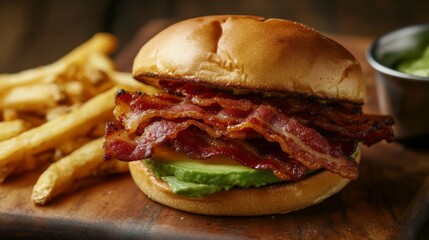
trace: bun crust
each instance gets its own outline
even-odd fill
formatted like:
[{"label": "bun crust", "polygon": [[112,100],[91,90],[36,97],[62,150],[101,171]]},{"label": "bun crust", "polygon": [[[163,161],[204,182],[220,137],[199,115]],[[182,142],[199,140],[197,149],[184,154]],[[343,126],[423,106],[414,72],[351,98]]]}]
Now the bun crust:
[{"label": "bun crust", "polygon": [[[149,170],[144,165],[141,161],[129,162],[129,168],[133,179],[137,186],[152,200],[173,208],[188,212],[207,215],[228,216],[251,216],[275,214],[281,214],[302,209],[320,202],[338,192],[346,186],[350,180],[346,179],[327,171],[322,171],[307,178],[293,183],[277,184],[256,188],[239,188],[218,192],[204,198],[189,198],[174,194],[166,183],[158,178]],[[355,160],[360,161],[360,153]]]},{"label": "bun crust", "polygon": [[268,19],[251,16],[209,16],[186,20],[172,25],[159,33],[143,46],[134,60],[133,75],[137,80],[157,86],[160,79],[165,79],[203,83],[222,88],[232,88],[240,90],[250,90],[300,94],[324,98],[358,103],[362,103],[365,95],[365,83],[360,65],[354,57],[342,46],[311,28],[295,22],[278,19]]}]

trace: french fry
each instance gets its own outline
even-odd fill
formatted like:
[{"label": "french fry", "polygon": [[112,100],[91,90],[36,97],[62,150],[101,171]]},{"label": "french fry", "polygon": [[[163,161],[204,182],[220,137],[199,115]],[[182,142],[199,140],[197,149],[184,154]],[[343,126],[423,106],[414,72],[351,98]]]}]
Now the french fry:
[{"label": "french fry", "polygon": [[14,170],[12,173],[13,175],[17,175],[23,172],[24,172],[42,167],[52,161],[52,158],[54,154],[54,150],[49,150],[42,152],[28,157],[22,160],[19,165],[15,166],[14,165]]},{"label": "french fry", "polygon": [[48,169],[44,171],[39,178],[33,189],[31,198],[34,203],[40,205],[45,204],[54,197],[70,189],[78,180],[102,173],[103,175],[107,173],[118,173],[128,171],[128,165],[126,162],[112,161],[103,161],[102,156],[104,152],[102,146],[103,138],[99,138],[86,144],[69,155],[50,165]]},{"label": "french fry", "polygon": [[109,88],[113,87],[114,83],[110,78],[106,72],[114,71],[114,64],[112,60],[108,56],[98,53],[94,53],[89,55],[85,64],[83,68],[83,76],[86,76],[80,80],[84,85],[86,90],[90,93],[91,96],[95,95]]},{"label": "french fry", "polygon": [[63,84],[64,90],[70,101],[75,103],[78,102],[82,102],[85,97],[86,97],[85,94],[84,84],[82,82],[78,81],[71,81]]},{"label": "french fry", "polygon": [[32,69],[22,71],[22,72],[11,74],[0,74],[0,89],[5,92],[11,88],[26,85],[37,83],[46,83],[51,82],[55,75],[62,71],[66,68],[66,65],[62,63],[58,64],[53,64],[41,67],[37,67]]},{"label": "french fry", "polygon": [[56,146],[55,151],[53,156],[53,160],[56,161],[68,155],[77,149],[81,147],[87,143],[93,140],[93,138],[90,138],[86,136],[85,136],[77,138],[73,139],[72,139],[58,146]]},{"label": "french fry", "polygon": [[85,66],[86,69],[96,69],[104,71],[112,71],[115,69],[115,65],[112,59],[106,55],[98,52],[94,52],[88,56]]},{"label": "french fry", "polygon": [[16,174],[50,164],[38,180],[32,192],[32,200],[35,204],[42,205],[58,195],[72,189],[94,176],[101,176],[128,171],[128,163],[114,160],[106,162],[102,160],[103,151],[102,146],[105,122],[113,117],[114,97],[116,91],[122,88],[129,91],[141,91],[152,95],[160,90],[137,81],[128,73],[117,72],[113,61],[108,55],[116,49],[117,41],[114,36],[104,33],[97,33],[90,39],[53,63],[12,74],[0,74],[0,184],[10,175]]},{"label": "french fry", "polygon": [[13,87],[42,82],[47,82],[61,72],[65,71],[66,68],[72,64],[78,63],[83,61],[87,58],[89,54],[96,52],[108,55],[116,49],[117,43],[117,39],[112,35],[105,33],[96,33],[93,37],[76,48],[63,57],[51,64],[34,68],[17,73],[9,74],[0,74],[0,89],[5,91]]},{"label": "french fry", "polygon": [[[42,125],[43,124],[46,122],[45,116],[43,115],[38,114],[34,113],[21,112],[14,109],[16,111],[15,114],[17,114],[13,117],[16,117],[12,119],[13,115],[7,117],[11,118],[9,120],[9,121],[12,120],[20,119],[25,121],[26,122],[27,122],[30,127],[31,128]],[[13,112],[11,111],[7,111],[11,114],[13,114]],[[4,113],[6,112],[5,110]]]},{"label": "french fry", "polygon": [[47,109],[57,106],[60,102],[65,100],[66,96],[64,92],[57,84],[36,84],[34,85],[22,86],[14,88],[9,91],[0,98],[0,109],[7,108],[12,108],[21,111],[43,113],[45,113]]},{"label": "french fry", "polygon": [[114,106],[114,96],[116,92],[116,88],[114,88],[97,96],[88,101],[75,111],[57,118],[38,127],[34,128],[8,140],[0,142],[0,184],[9,175],[14,172],[14,169],[22,163],[24,159],[35,154],[54,148],[58,145],[76,137],[82,136],[87,133],[90,129],[98,123],[104,121],[111,116]]},{"label": "french fry", "polygon": [[11,138],[16,136],[21,133],[25,131],[30,127],[28,123],[20,119],[16,119],[11,121],[6,121],[0,122],[0,142]]},{"label": "french fry", "polygon": [[17,110],[15,109],[9,108],[5,108],[4,110],[3,108],[2,115],[3,121],[10,121],[18,119],[18,115],[19,115]]},{"label": "french fry", "polygon": [[45,117],[47,121],[50,121],[61,116],[69,113],[74,111],[80,107],[82,105],[80,104],[74,104],[70,106],[61,106],[49,109],[46,114]]}]

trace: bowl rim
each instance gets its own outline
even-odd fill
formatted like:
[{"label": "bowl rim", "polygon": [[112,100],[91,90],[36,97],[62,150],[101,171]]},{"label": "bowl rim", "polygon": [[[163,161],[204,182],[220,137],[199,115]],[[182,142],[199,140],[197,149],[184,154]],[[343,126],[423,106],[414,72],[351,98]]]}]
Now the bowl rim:
[{"label": "bowl rim", "polygon": [[370,46],[367,52],[366,56],[369,63],[376,71],[402,79],[407,80],[420,81],[424,81],[429,82],[429,77],[418,76],[402,72],[386,66],[377,61],[375,57],[375,53],[376,49],[380,46],[380,42],[387,38],[389,38],[400,33],[411,33],[425,31],[429,31],[429,23],[422,23],[424,24],[419,24],[403,27],[389,32],[375,39]]}]

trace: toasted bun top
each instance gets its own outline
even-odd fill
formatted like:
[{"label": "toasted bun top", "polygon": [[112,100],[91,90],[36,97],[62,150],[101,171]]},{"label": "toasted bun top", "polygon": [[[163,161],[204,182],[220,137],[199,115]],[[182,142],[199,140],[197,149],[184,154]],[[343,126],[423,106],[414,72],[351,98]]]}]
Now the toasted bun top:
[{"label": "toasted bun top", "polygon": [[236,90],[252,90],[268,92],[292,93],[352,102],[362,103],[365,95],[365,85],[361,68],[356,59],[343,47],[334,41],[322,35],[311,28],[299,23],[280,19],[268,19],[252,16],[208,16],[190,19],[174,24],[162,31],[143,46],[134,60],[133,75],[137,80],[157,86],[160,79],[165,79],[203,83],[222,88],[232,88]]}]

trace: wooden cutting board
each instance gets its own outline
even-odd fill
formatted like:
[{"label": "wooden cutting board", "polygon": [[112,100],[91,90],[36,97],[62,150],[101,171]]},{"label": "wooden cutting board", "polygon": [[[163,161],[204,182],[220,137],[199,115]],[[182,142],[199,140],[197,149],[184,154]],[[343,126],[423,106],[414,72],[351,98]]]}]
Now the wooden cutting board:
[{"label": "wooden cutting board", "polygon": [[[404,215],[407,208],[423,183],[429,170],[429,151],[413,150],[396,143],[389,144],[381,143],[370,148],[364,147],[359,179],[351,183],[340,193],[315,206],[285,215],[274,215],[259,217],[214,217],[191,214],[175,210],[153,202],[143,195],[137,188],[128,174],[111,177],[87,183],[86,186],[64,196],[43,207],[33,205],[30,200],[31,191],[42,169],[22,175],[10,178],[0,186],[0,238],[51,238],[78,239],[82,238],[113,239],[137,238],[176,239],[246,239],[250,238],[283,239],[392,239],[405,229],[414,229],[416,225],[404,223]],[[369,112],[376,112],[377,108],[374,81],[374,72],[366,62],[365,55],[371,39],[355,37],[330,35],[353,53],[362,64],[369,90],[365,110]],[[427,239],[429,235],[427,224],[419,235],[423,239]],[[145,41],[148,32],[139,34],[135,43]],[[128,56],[133,56],[136,50],[135,46],[124,50]],[[122,57],[120,63],[124,66],[129,66],[129,58]],[[278,196],[280,200],[289,196]],[[417,213],[421,205],[417,204]],[[165,26],[160,23],[159,28]]]}]

